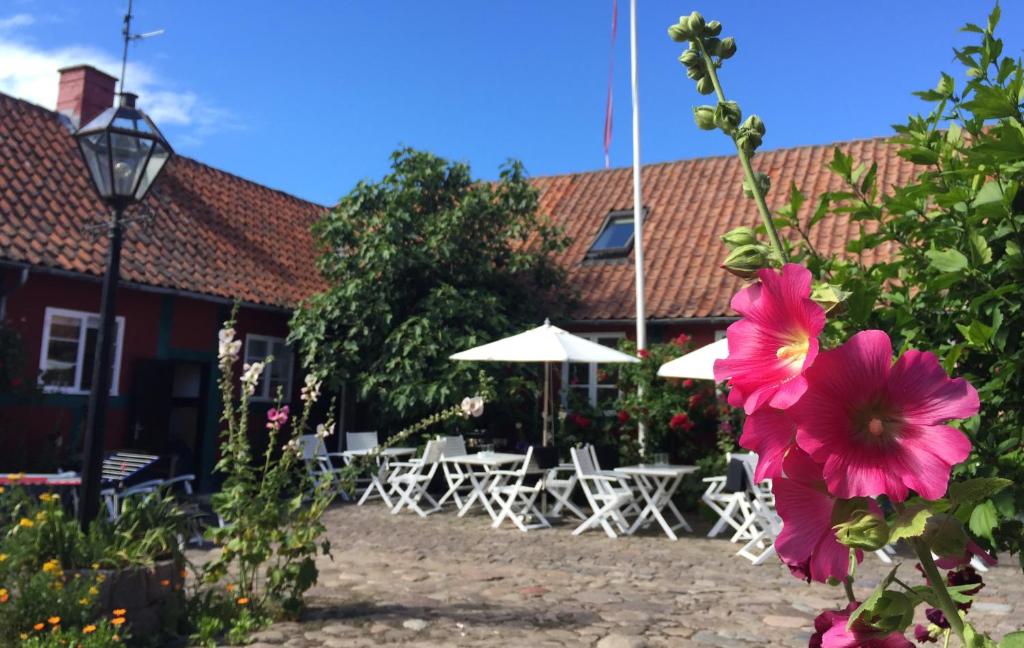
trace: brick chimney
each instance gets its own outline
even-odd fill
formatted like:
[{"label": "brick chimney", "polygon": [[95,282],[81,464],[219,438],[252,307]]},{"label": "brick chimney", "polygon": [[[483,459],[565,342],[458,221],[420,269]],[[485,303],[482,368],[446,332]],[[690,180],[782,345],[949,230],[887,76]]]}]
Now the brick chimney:
[{"label": "brick chimney", "polygon": [[106,109],[113,106],[116,78],[88,65],[77,65],[59,69],[60,77],[57,104],[57,111],[69,118],[76,128],[86,124]]}]

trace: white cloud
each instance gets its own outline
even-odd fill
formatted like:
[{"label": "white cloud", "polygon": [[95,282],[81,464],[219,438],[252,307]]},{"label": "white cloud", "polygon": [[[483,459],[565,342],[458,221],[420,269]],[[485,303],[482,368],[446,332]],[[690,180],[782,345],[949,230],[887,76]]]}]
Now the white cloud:
[{"label": "white cloud", "polygon": [[0,18],[0,31],[32,25],[35,21],[33,17],[29,14],[20,13],[4,18]]},{"label": "white cloud", "polygon": [[[9,18],[0,18],[0,91],[52,109],[56,106],[59,76],[58,69],[77,64],[88,64],[115,76],[120,74],[120,60],[96,49],[74,45],[51,49],[46,49],[12,37],[3,29],[31,25],[34,21],[30,15],[18,14]],[[200,146],[204,138],[219,131],[241,128],[237,118],[228,111],[211,104],[192,91],[175,89],[163,80],[148,65],[129,62],[126,73],[127,89],[139,95],[138,105],[148,113],[159,126],[179,127],[181,141],[189,148]]]}]

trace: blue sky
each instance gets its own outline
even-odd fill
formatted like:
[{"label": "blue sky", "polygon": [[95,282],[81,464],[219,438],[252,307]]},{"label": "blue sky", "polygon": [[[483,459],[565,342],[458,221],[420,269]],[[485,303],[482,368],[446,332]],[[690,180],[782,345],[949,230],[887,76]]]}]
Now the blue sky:
[{"label": "blue sky", "polygon": [[[166,30],[165,34],[132,46],[128,83],[180,153],[311,200],[331,204],[360,180],[385,174],[390,151],[405,144],[469,162],[478,176],[494,177],[500,164],[511,157],[521,159],[533,176],[602,168],[602,140],[612,0],[522,0],[510,3],[479,0],[310,0],[300,3],[257,0],[136,0],[136,31]],[[730,145],[720,134],[697,131],[689,109],[702,101],[676,60],[681,48],[664,34],[669,23],[695,7],[725,24],[725,34],[736,37],[739,51],[722,72],[726,93],[767,123],[766,147],[775,148],[889,134],[891,125],[924,108],[909,92],[934,86],[940,70],[960,72],[950,48],[970,38],[956,29],[966,21],[983,23],[993,3],[975,0],[856,2],[764,2],[717,0],[701,3],[639,0],[642,159],[649,162],[727,153]],[[0,90],[53,107],[57,66],[86,61],[118,74],[120,21],[127,0],[0,0]],[[615,62],[615,112],[612,166],[630,165],[628,0],[621,0]],[[1006,1],[1001,26],[1007,52],[1019,54],[1024,42],[1024,4]]]}]

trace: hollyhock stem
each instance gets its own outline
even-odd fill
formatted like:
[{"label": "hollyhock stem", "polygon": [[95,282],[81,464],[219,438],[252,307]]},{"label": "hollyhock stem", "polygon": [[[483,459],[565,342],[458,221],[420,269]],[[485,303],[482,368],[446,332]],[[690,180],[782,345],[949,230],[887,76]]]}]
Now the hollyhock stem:
[{"label": "hollyhock stem", "polygon": [[852,583],[852,578],[848,577],[843,580],[844,589],[849,602],[854,603],[856,600],[853,590]]},{"label": "hollyhock stem", "polygon": [[913,545],[930,586],[936,596],[937,601],[951,628],[957,635],[964,646],[968,645],[965,639],[963,622],[956,605],[952,600],[946,588],[942,577],[932,557],[930,548],[920,539],[915,539]]},{"label": "hollyhock stem", "polygon": [[[748,155],[733,138],[746,181],[749,186],[770,239],[771,244],[780,262],[784,264],[789,262],[788,255],[782,245],[780,237],[772,218],[764,196],[757,181]],[[704,59],[706,68],[715,90],[719,102],[723,103],[727,101],[718,77],[715,64],[704,48],[700,38],[694,40],[697,44]]]}]

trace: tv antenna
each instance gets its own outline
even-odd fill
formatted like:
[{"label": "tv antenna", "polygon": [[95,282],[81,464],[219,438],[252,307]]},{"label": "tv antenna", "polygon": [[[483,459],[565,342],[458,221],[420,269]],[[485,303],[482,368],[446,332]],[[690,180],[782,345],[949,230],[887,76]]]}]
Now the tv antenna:
[{"label": "tv antenna", "polygon": [[132,10],[133,0],[128,0],[128,6],[127,11],[124,17],[122,34],[124,43],[123,47],[122,68],[120,78],[120,89],[122,94],[124,93],[125,85],[126,67],[129,45],[132,42],[138,41],[163,34],[165,30],[161,29],[141,34],[132,34],[131,30]]}]

